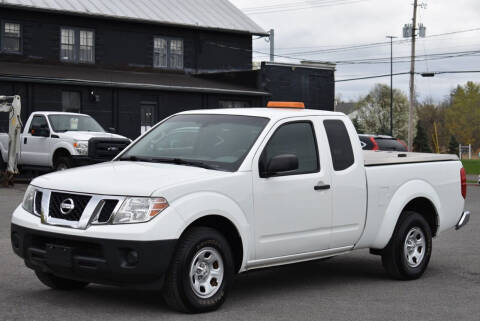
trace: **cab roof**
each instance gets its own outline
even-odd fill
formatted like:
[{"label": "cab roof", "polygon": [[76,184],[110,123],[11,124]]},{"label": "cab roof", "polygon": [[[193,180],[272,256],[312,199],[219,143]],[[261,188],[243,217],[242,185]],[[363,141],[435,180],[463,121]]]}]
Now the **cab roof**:
[{"label": "cab roof", "polygon": [[261,107],[259,108],[237,108],[215,109],[192,110],[179,113],[180,114],[208,114],[231,115],[251,116],[258,117],[265,117],[273,120],[277,120],[286,118],[308,116],[345,116],[345,114],[338,112],[333,112],[329,111],[308,109],[292,108],[273,108]]}]

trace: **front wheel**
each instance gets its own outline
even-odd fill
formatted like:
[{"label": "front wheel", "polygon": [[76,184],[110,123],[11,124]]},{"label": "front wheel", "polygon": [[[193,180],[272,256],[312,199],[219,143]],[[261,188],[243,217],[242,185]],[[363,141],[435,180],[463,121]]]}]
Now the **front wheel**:
[{"label": "front wheel", "polygon": [[206,227],[196,227],[189,230],[180,240],[177,249],[166,277],[163,293],[164,299],[169,306],[179,311],[192,313],[212,311],[218,309],[225,300],[229,286],[232,281],[234,273],[233,257],[227,240],[217,230]]},{"label": "front wheel", "polygon": [[382,252],[382,263],[388,274],[395,279],[408,280],[416,279],[422,276],[428,265],[431,256],[432,246],[432,232],[430,226],[423,216],[413,211],[405,211],[401,216],[390,241],[387,246]]},{"label": "front wheel", "polygon": [[73,167],[73,162],[71,158],[72,157],[65,156],[61,156],[63,157],[59,157],[55,162],[54,167],[55,171],[62,171]]}]

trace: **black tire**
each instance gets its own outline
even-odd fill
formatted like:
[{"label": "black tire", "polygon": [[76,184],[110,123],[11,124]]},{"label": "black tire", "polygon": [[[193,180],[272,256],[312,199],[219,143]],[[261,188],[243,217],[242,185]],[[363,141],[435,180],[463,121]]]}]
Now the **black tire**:
[{"label": "black tire", "polygon": [[38,279],[46,286],[56,290],[77,290],[85,287],[90,283],[73,280],[62,278],[49,273],[41,272],[43,271],[36,270],[35,273]]},{"label": "black tire", "polygon": [[54,164],[54,170],[57,171],[65,170],[73,167],[73,161],[71,157],[67,156],[62,156],[57,158]]},{"label": "black tire", "polygon": [[[167,304],[172,308],[180,312],[195,313],[212,311],[217,309],[224,303],[229,288],[233,280],[234,272],[234,263],[233,258],[229,244],[222,234],[216,230],[208,227],[194,227],[187,231],[180,240],[165,279],[163,291],[163,296]],[[220,284],[217,284],[218,289],[211,297],[203,298],[196,294],[191,283],[190,272],[194,257],[203,250],[213,248],[221,257],[224,272],[223,279]]]},{"label": "black tire", "polygon": [[[431,228],[423,216],[413,211],[404,211],[398,222],[393,235],[387,246],[382,252],[382,263],[386,271],[392,278],[402,280],[412,280],[421,277],[427,268],[431,256],[432,248],[432,233]],[[419,241],[420,245],[415,245],[411,252],[405,249],[407,246],[407,238],[412,235],[411,239]],[[425,243],[421,242],[421,234],[423,234]],[[409,255],[410,262],[406,253],[413,253],[416,255]],[[423,257],[421,254],[423,249]],[[415,244],[414,242],[408,244]],[[419,258],[416,256],[422,256]]]},{"label": "black tire", "polygon": [[2,156],[0,152],[0,173],[5,172],[7,167],[7,163],[4,161]]}]

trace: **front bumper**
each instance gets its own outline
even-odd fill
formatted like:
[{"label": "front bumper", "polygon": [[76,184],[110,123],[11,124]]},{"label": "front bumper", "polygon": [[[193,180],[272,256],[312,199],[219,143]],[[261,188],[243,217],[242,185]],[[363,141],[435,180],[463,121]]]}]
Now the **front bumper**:
[{"label": "front bumper", "polygon": [[167,270],[175,249],[176,240],[146,241],[133,241],[93,238],[46,232],[30,229],[12,223],[11,228],[11,239],[14,252],[25,260],[27,267],[46,272],[65,278],[95,283],[120,285],[127,284],[139,284],[160,281]]},{"label": "front bumper", "polygon": [[73,155],[72,157],[73,165],[76,167],[91,165],[109,161],[111,160],[109,159],[94,158],[89,156],[85,156]]},{"label": "front bumper", "polygon": [[456,231],[457,230],[461,228],[466,225],[469,221],[470,217],[470,212],[468,211],[464,211],[461,216],[459,220],[455,226]]}]

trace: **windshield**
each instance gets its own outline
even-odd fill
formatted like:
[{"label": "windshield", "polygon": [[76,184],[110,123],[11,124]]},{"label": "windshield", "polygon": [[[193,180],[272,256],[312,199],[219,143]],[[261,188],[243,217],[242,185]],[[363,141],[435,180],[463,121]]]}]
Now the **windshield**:
[{"label": "windshield", "polygon": [[168,162],[185,165],[199,166],[207,168],[229,171],[236,171],[269,120],[268,118],[231,115],[191,114],[193,115],[178,115],[170,118],[152,130],[127,151],[119,160],[124,160],[160,162]]},{"label": "windshield", "polygon": [[84,115],[56,114],[48,116],[50,123],[52,127],[55,132],[77,131],[100,132],[106,132],[94,119],[89,116]]}]

